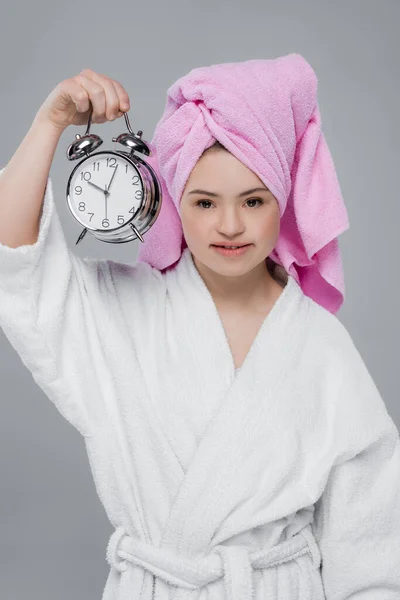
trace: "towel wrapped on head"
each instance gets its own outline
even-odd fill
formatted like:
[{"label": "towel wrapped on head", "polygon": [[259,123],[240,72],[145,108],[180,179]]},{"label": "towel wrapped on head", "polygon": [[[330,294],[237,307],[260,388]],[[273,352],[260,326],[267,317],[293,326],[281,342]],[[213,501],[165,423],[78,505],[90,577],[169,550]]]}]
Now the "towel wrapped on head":
[{"label": "towel wrapped on head", "polygon": [[321,128],[321,118],[317,98],[317,77],[309,63],[300,54],[291,54],[274,59],[256,59],[235,63],[226,63],[196,68],[176,81],[168,90],[164,113],[156,126],[151,145],[152,155],[146,159],[156,171],[162,187],[163,201],[159,216],[140,244],[138,260],[148,263],[162,271],[176,264],[186,246],[179,213],[180,200],[190,173],[205,150],[218,141],[241,162],[255,173],[274,195],[278,203],[281,217],[279,238],[269,258],[282,267],[295,278],[305,294],[335,315],[344,301],[344,278],[338,236],[350,227],[333,160]]}]

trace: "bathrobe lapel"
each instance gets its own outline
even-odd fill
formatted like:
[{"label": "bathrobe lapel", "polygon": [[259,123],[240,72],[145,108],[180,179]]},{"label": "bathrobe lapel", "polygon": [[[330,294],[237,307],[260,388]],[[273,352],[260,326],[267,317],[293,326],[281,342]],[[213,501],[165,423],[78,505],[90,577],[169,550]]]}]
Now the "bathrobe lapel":
[{"label": "bathrobe lapel", "polygon": [[[290,406],[282,406],[283,398],[278,394],[282,381],[289,376],[304,338],[303,334],[310,311],[308,300],[293,277],[289,276],[287,285],[264,321],[236,378],[233,358],[221,320],[211,295],[192,261],[190,253],[187,248],[169,283],[171,302],[178,310],[181,306],[183,321],[182,336],[189,338],[194,345],[199,365],[199,377],[206,377],[214,383],[216,408],[186,472],[182,472],[182,479],[163,532],[160,546],[168,547],[184,554],[202,552],[239,532],[257,524],[258,516],[262,523],[266,515],[257,513],[257,507],[265,501],[268,495],[267,487],[279,486],[279,481],[269,480],[267,474],[271,464],[277,465],[282,444],[293,432],[289,425]],[[282,466],[273,470],[285,478],[285,466],[282,460]],[[193,380],[193,392],[194,398],[198,382]],[[295,452],[293,441],[290,445]]]}]

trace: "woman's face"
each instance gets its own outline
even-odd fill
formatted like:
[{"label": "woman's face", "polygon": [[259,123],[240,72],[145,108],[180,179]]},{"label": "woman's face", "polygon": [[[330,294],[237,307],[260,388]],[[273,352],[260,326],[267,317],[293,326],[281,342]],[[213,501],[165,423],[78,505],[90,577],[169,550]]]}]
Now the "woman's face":
[{"label": "woman's face", "polygon": [[[280,232],[280,213],[276,198],[265,186],[256,174],[248,168],[229,152],[220,149],[204,153],[196,164],[186,184],[181,200],[180,211],[184,236],[189,249],[196,260],[219,274],[239,276],[252,270],[265,260],[275,246]],[[217,252],[212,245],[217,242],[223,242],[229,245],[242,244],[251,244],[250,248],[241,256],[227,257]],[[197,189],[212,192],[216,197],[199,192],[191,193]],[[254,192],[239,196],[244,192],[254,188],[263,188]]]}]

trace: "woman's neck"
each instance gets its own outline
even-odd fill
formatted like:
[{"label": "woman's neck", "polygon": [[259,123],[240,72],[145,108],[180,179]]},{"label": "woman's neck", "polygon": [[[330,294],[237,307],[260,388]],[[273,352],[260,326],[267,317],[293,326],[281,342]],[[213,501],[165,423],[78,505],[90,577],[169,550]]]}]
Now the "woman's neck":
[{"label": "woman's neck", "polygon": [[287,282],[287,272],[282,267],[280,272],[276,272],[278,266],[274,262],[275,267],[271,269],[271,261],[262,263],[248,273],[237,277],[227,277],[219,275],[202,263],[198,262],[192,254],[194,263],[198,271],[205,283],[216,304],[220,307],[224,307],[228,309],[250,309],[265,306],[272,299],[276,298],[285,286]]}]

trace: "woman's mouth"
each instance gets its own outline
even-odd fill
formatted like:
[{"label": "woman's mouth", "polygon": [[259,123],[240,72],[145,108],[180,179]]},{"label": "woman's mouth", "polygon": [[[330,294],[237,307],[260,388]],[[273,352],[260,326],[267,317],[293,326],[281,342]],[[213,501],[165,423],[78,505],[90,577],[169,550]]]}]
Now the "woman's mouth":
[{"label": "woman's mouth", "polygon": [[217,252],[225,256],[229,256],[233,257],[236,256],[240,256],[242,255],[250,248],[251,244],[246,244],[248,245],[237,247],[229,247],[213,245],[212,246]]}]

